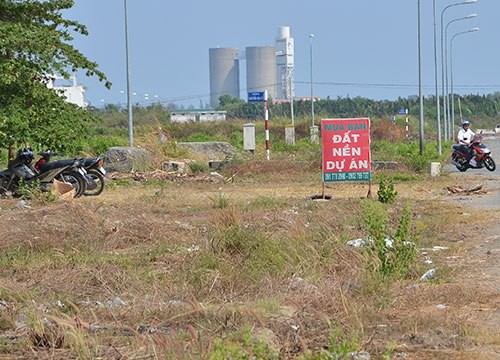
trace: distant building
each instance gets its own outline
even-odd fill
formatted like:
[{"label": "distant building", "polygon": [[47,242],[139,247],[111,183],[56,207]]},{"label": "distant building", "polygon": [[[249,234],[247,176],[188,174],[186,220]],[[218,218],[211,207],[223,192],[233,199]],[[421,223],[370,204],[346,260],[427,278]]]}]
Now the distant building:
[{"label": "distant building", "polygon": [[276,64],[277,66],[276,75],[277,80],[276,99],[285,99],[290,100],[295,96],[294,79],[294,40],[290,34],[290,26],[280,26],[276,40]]},{"label": "distant building", "polygon": [[268,98],[272,99],[276,98],[276,50],[275,46],[260,46],[246,47],[246,87],[248,92],[262,92],[267,90],[268,94]]},{"label": "distant building", "polygon": [[81,85],[77,85],[77,78],[75,73],[71,78],[72,84],[70,85],[56,85],[53,83],[57,80],[65,80],[62,78],[54,76],[52,80],[51,79],[47,85],[48,88],[57,90],[60,95],[65,97],[67,102],[75,104],[82,108],[87,108],[88,104],[84,98],[85,88]]},{"label": "distant building", "polygon": [[235,48],[209,48],[210,89],[210,105],[214,108],[219,105],[219,97],[226,94],[240,98],[240,61],[246,61],[246,92],[262,92],[267,90],[268,98],[290,100],[295,96],[294,73],[294,40],[291,36],[289,26],[280,26],[274,45],[258,46],[249,46],[242,50]]},{"label": "distant building", "polygon": [[239,97],[240,90],[239,49],[233,48],[210,48],[209,51],[210,88],[210,104],[213,108],[219,105],[219,97],[223,95],[229,95],[233,97]]},{"label": "distant building", "polygon": [[226,111],[194,110],[184,110],[182,111],[176,111],[171,113],[171,121],[179,123],[192,122],[217,121],[225,121],[227,112]]}]

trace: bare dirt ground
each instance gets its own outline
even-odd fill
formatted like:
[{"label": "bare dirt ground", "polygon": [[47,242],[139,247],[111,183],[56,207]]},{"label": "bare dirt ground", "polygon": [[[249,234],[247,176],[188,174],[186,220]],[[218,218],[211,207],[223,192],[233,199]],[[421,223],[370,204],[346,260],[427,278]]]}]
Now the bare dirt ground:
[{"label": "bare dirt ground", "polygon": [[[331,201],[311,201],[310,196],[322,192],[317,173],[292,164],[275,162],[271,164],[249,163],[224,175],[231,183],[216,177],[156,179],[145,183],[111,181],[100,197],[78,199],[68,203],[29,203],[22,208],[17,200],[0,200],[0,359],[33,359],[101,358],[106,359],[171,359],[205,358],[213,349],[213,338],[232,339],[242,347],[249,346],[241,332],[244,327],[255,337],[263,338],[285,359],[297,358],[327,348],[332,339],[338,340],[337,351],[349,345],[378,359],[500,359],[500,194],[499,171],[471,170],[461,174],[447,166],[442,177],[396,183],[398,202],[391,211],[391,222],[396,221],[405,203],[411,202],[415,230],[421,234],[419,254],[409,278],[386,285],[366,276],[364,265],[365,257],[355,250],[339,245],[338,239],[348,240],[364,236],[358,224],[360,199],[366,197],[368,186],[364,184],[331,184],[326,189]],[[233,231],[232,223],[255,237],[265,233],[266,239],[281,239],[305,248],[301,255],[290,246],[290,256],[300,259],[293,267],[265,275],[260,282],[246,281],[261,274],[241,258],[235,243],[219,253],[222,265],[213,263],[204,253],[218,250],[217,234]],[[418,278],[430,268],[436,268],[436,277],[422,283]],[[450,188],[472,189],[480,185],[482,191],[451,193]],[[320,251],[309,244],[320,238],[327,240]],[[310,262],[317,250],[320,265]],[[371,192],[376,197],[377,187],[375,183]]]}]

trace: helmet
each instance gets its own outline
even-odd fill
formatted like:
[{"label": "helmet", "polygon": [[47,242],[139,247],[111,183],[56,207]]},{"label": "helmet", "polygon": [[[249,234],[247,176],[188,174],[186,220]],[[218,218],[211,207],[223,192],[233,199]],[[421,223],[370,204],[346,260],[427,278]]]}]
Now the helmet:
[{"label": "helmet", "polygon": [[17,151],[17,157],[23,161],[24,163],[29,164],[34,159],[34,155],[32,150],[30,147],[26,147],[21,149]]},{"label": "helmet", "polygon": [[463,120],[462,125],[462,126],[469,125],[470,125],[470,121],[468,120]]}]

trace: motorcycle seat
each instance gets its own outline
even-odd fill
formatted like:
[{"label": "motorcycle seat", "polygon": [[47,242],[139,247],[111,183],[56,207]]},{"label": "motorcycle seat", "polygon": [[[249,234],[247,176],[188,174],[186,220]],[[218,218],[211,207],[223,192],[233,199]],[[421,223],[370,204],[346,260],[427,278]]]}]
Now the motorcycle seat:
[{"label": "motorcycle seat", "polygon": [[83,159],[79,159],[79,161],[85,169],[86,168],[90,167],[98,163],[99,159],[100,158],[81,158]]},{"label": "motorcycle seat", "polygon": [[460,151],[462,149],[462,145],[454,145],[452,146],[453,150]]},{"label": "motorcycle seat", "polygon": [[47,163],[42,164],[40,167],[40,171],[43,172],[58,168],[72,166],[74,165],[75,161],[74,159],[65,159],[63,160],[59,160]]}]

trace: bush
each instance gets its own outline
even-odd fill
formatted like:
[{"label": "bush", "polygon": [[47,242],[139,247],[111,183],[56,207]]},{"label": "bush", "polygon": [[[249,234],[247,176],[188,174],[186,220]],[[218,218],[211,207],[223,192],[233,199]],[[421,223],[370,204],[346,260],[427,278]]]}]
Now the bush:
[{"label": "bush", "polygon": [[405,126],[398,125],[386,119],[378,121],[373,121],[370,126],[371,128],[370,132],[372,140],[385,140],[391,143],[404,140],[406,136]]},{"label": "bush", "polygon": [[409,143],[400,143],[396,145],[396,149],[397,153],[408,168],[414,171],[419,172],[426,171],[428,164],[436,159],[436,152],[434,148],[430,146],[426,146],[424,149],[424,153],[420,155],[420,144],[417,140]]},{"label": "bush", "polygon": [[112,147],[123,146],[128,146],[128,139],[119,136],[99,135],[95,135],[86,142],[81,144],[82,148],[81,151],[88,154],[103,155],[108,149]]},{"label": "bush", "polygon": [[374,261],[370,262],[369,266],[380,273],[384,276],[390,276],[403,277],[407,275],[412,264],[416,256],[416,246],[414,237],[411,231],[411,212],[409,207],[405,207],[399,222],[398,227],[395,233],[391,234],[388,223],[387,212],[381,203],[370,201],[364,202],[363,215],[363,221],[370,240],[370,244],[369,253],[374,256]]},{"label": "bush", "polygon": [[19,187],[17,190],[17,194],[24,200],[33,200],[37,202],[44,203],[55,202],[58,198],[49,191],[43,191],[40,184],[39,179],[29,184],[25,183],[22,179],[19,183]]},{"label": "bush", "polygon": [[396,200],[397,191],[395,190],[393,182],[389,180],[385,180],[381,179],[380,182],[379,189],[377,193],[378,197],[378,200],[382,203],[392,203]]}]

